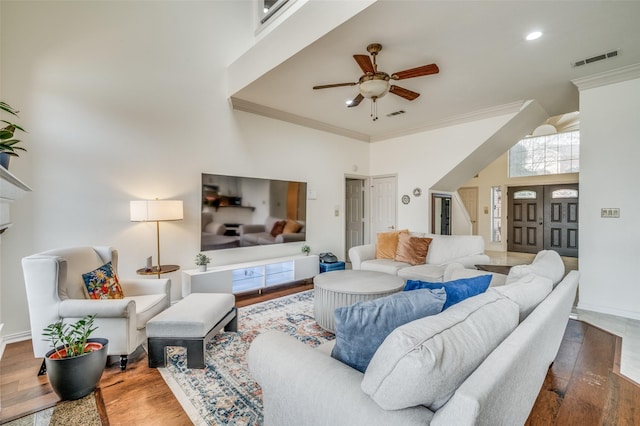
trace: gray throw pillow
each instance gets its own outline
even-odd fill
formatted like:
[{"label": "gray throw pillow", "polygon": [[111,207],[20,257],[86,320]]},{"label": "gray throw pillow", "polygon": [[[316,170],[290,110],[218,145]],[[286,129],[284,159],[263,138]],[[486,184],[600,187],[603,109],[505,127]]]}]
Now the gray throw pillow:
[{"label": "gray throw pillow", "polygon": [[336,341],[331,356],[359,371],[364,372],[375,352],[389,334],[397,327],[420,318],[440,313],[446,300],[446,294],[444,289],[422,289],[409,292],[402,292],[370,301],[360,302],[350,306],[337,308],[335,312],[336,332]]}]

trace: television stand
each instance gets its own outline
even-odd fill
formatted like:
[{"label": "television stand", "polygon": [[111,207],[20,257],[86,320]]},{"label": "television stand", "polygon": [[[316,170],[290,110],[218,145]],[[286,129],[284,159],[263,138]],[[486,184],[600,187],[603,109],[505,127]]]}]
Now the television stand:
[{"label": "television stand", "polygon": [[284,284],[311,278],[319,274],[319,260],[317,255],[294,255],[294,256],[266,259],[248,262],[210,267],[207,271],[201,272],[197,269],[183,270],[182,295],[184,297],[192,293],[242,293],[257,290],[261,290]]}]

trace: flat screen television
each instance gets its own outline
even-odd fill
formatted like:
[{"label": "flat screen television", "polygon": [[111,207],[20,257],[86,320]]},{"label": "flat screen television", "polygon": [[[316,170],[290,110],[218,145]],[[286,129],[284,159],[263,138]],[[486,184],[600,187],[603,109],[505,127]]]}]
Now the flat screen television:
[{"label": "flat screen television", "polygon": [[248,177],[222,175],[202,173],[202,194],[201,251],[253,246],[264,246],[274,244],[304,241],[306,234],[306,200],[307,186],[306,182],[288,181]]}]

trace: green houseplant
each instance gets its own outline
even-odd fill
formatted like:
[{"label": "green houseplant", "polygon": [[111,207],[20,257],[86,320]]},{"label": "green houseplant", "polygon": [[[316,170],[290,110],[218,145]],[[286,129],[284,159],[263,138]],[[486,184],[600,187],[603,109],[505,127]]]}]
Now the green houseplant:
[{"label": "green houseplant", "polygon": [[301,252],[306,253],[304,254],[308,256],[311,250],[311,248],[307,245],[303,245],[301,248]]},{"label": "green houseplant", "polygon": [[96,329],[93,325],[95,315],[88,315],[73,323],[65,323],[61,320],[44,327],[43,334],[50,343],[53,349],[45,355],[45,365],[50,384],[57,395],[63,400],[73,400],[81,398],[95,390],[105,368],[108,351],[108,339],[89,337]]},{"label": "green houseplant", "polygon": [[206,271],[208,263],[212,262],[211,261],[211,258],[202,253],[198,253],[195,258],[195,263],[198,267],[198,269],[202,272]]},{"label": "green houseplant", "polygon": [[[4,125],[4,127],[0,128],[0,165],[7,169],[8,169],[9,160],[11,156],[19,157],[17,151],[26,151],[26,149],[18,145],[21,141],[13,137],[17,130],[25,132],[23,128],[16,124],[5,120],[0,120]],[[0,110],[4,111],[18,118],[18,111],[5,102],[0,101]]]}]

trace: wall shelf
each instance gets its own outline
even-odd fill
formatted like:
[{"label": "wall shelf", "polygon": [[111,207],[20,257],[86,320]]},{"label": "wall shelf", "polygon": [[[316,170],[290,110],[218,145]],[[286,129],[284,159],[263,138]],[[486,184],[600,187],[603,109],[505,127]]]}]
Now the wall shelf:
[{"label": "wall shelf", "polygon": [[10,203],[18,199],[23,197],[26,193],[31,191],[31,189],[19,179],[8,171],[4,167],[0,166],[0,233],[1,233],[11,226],[10,213]]}]

